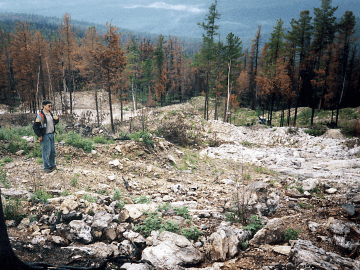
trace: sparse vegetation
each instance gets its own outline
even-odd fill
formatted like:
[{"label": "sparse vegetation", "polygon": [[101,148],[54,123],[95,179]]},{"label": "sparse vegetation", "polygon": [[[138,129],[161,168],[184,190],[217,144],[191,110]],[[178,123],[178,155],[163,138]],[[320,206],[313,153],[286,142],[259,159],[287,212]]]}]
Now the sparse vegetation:
[{"label": "sparse vegetation", "polygon": [[66,144],[71,145],[77,148],[82,149],[86,152],[90,153],[93,149],[93,142],[91,139],[83,138],[77,133],[73,132],[69,132],[66,137],[65,142]]},{"label": "sparse vegetation", "polygon": [[312,209],[315,207],[313,205],[305,204],[307,203],[300,202],[299,205],[300,208],[307,209]]},{"label": "sparse vegetation", "polygon": [[192,219],[191,218],[191,216],[189,214],[189,208],[185,206],[183,207],[174,207],[174,212],[175,210],[176,215],[181,216],[188,220]]},{"label": "sparse vegetation", "polygon": [[83,194],[82,199],[86,200],[86,201],[94,203],[97,202],[97,197],[92,196],[88,194]]},{"label": "sparse vegetation", "polygon": [[5,188],[9,188],[10,186],[10,182],[9,184],[6,180],[7,176],[7,173],[5,169],[3,169],[0,165],[0,183],[2,183],[3,184]]},{"label": "sparse vegetation", "polygon": [[249,224],[243,227],[243,229],[250,231],[253,235],[262,228],[265,226],[262,224],[262,220],[256,215],[252,215],[249,220]]},{"label": "sparse vegetation", "polygon": [[191,226],[193,227],[188,227],[181,229],[181,234],[187,238],[187,239],[197,241],[199,237],[201,237],[203,234],[204,233],[195,226]]},{"label": "sparse vegetation", "polygon": [[147,204],[151,202],[151,199],[146,196],[139,196],[141,197],[135,196],[133,199],[134,203],[137,204]]},{"label": "sparse vegetation", "polygon": [[73,187],[76,187],[78,184],[78,179],[79,175],[77,173],[76,175],[72,177],[70,181],[70,185]]},{"label": "sparse vegetation", "polygon": [[40,203],[38,202],[46,203],[48,199],[52,198],[52,195],[48,193],[47,192],[45,189],[41,188],[39,189],[37,189],[31,196],[30,200],[33,204]]},{"label": "sparse vegetation", "polygon": [[142,142],[148,147],[154,147],[154,141],[150,138],[152,138],[152,135],[148,132],[142,131],[138,131],[140,132],[136,132],[129,135],[130,138],[138,142]]},{"label": "sparse vegetation", "polygon": [[22,210],[23,208],[21,203],[21,199],[17,198],[9,198],[11,199],[6,199],[6,202],[3,206],[3,210],[5,219],[8,220],[15,220],[17,223],[21,221],[25,215],[24,214]]},{"label": "sparse vegetation", "polygon": [[285,241],[296,240],[298,237],[301,231],[299,230],[294,230],[294,229],[289,227],[285,232],[284,235]]}]

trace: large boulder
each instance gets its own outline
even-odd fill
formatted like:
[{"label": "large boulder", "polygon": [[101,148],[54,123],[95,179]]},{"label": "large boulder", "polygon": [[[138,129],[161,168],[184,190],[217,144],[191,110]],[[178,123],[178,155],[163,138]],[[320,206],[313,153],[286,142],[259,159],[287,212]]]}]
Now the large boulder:
[{"label": "large boulder", "polygon": [[360,225],[359,225],[355,223],[346,223],[340,220],[337,220],[333,218],[329,218],[328,222],[325,225],[329,232],[333,233],[333,243],[338,246],[349,251],[353,251],[359,247],[360,245],[360,241],[358,240],[360,237]]},{"label": "large boulder", "polygon": [[234,226],[230,226],[230,223],[226,222],[222,222],[216,232],[212,234],[206,239],[205,246],[206,253],[212,261],[225,261],[226,259],[230,259],[237,255],[239,251],[241,243],[245,242],[247,240],[251,237],[251,233],[245,230],[237,228]]},{"label": "large boulder", "polygon": [[93,230],[101,231],[108,227],[113,217],[112,215],[104,211],[98,211],[94,216],[93,221],[91,226]]},{"label": "large boulder", "polygon": [[83,220],[74,220],[69,223],[70,228],[70,235],[74,235],[72,236],[76,239],[73,240],[78,240],[86,244],[92,243],[93,239],[91,232],[91,227],[86,224]]},{"label": "large boulder", "polygon": [[277,244],[283,242],[286,228],[285,222],[280,218],[276,218],[269,220],[264,228],[260,229],[249,242],[251,245],[256,246],[268,244],[270,245]]},{"label": "large boulder", "polygon": [[194,265],[200,262],[204,259],[204,254],[197,250],[189,240],[183,236],[171,232],[165,231],[158,235],[157,236],[157,232],[153,232],[151,236],[147,238],[147,243],[151,243],[153,245],[144,249],[142,255],[142,259],[150,261],[157,269],[169,269],[173,270],[178,269],[182,266]]},{"label": "large boulder", "polygon": [[305,240],[296,240],[290,252],[290,260],[298,267],[295,269],[325,269],[334,270],[349,269],[353,269],[360,270],[360,261],[354,260],[347,258],[342,257],[337,254],[330,252],[325,251],[325,250],[314,245],[311,241]]}]

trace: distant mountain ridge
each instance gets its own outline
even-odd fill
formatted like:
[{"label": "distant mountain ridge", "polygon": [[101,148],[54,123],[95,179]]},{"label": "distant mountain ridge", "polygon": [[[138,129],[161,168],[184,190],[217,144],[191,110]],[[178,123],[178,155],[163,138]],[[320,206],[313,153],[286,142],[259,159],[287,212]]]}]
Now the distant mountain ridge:
[{"label": "distant mountain ridge", "polygon": [[[7,32],[13,32],[15,28],[17,22],[25,21],[25,22],[29,23],[31,30],[41,30],[44,35],[51,35],[57,32],[58,29],[61,24],[62,19],[55,17],[50,17],[39,15],[28,14],[18,13],[0,13],[0,28]],[[106,25],[75,20],[71,19],[71,23],[74,27],[74,31],[81,37],[85,34],[86,30],[94,26],[99,34],[103,34],[106,33],[107,29]],[[120,28],[118,27],[120,32],[124,34],[124,39],[130,34],[134,36],[139,40],[142,40],[143,38],[151,40],[153,42],[155,42],[159,35],[150,33],[128,30],[130,29]],[[186,49],[187,53],[191,55],[198,50],[199,47],[202,40],[197,38],[181,37],[180,36],[179,40],[186,44]],[[165,36],[165,40],[169,37]]]}]

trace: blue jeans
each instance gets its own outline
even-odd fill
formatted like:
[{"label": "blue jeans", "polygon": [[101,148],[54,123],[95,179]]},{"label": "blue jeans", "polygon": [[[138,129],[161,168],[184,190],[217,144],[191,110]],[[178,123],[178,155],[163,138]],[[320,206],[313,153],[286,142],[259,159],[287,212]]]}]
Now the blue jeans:
[{"label": "blue jeans", "polygon": [[42,150],[42,157],[44,168],[45,169],[50,169],[55,166],[55,157],[56,153],[55,148],[54,134],[44,134],[41,142]]}]

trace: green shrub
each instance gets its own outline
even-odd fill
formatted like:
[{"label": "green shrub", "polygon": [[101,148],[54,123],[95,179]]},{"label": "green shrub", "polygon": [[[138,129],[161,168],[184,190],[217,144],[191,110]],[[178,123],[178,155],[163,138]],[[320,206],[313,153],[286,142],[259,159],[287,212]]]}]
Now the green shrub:
[{"label": "green shrub", "polygon": [[57,135],[55,136],[55,140],[56,142],[60,142],[64,140],[66,136],[66,134],[60,134],[62,135]]},{"label": "green shrub", "polygon": [[247,241],[243,241],[240,243],[242,250],[244,250],[244,251],[248,248],[249,242]]},{"label": "green shrub", "polygon": [[60,196],[67,197],[65,196],[69,196],[69,191],[68,190],[64,190],[61,194],[60,192]]},{"label": "green shrub", "polygon": [[0,168],[0,181],[4,186],[6,188],[10,188],[10,182],[9,184],[6,180],[7,176],[7,174],[6,170],[1,167]]},{"label": "green shrub", "polygon": [[71,132],[67,134],[65,141],[66,144],[73,146],[77,148],[82,149],[86,152],[90,153],[93,149],[93,141],[89,139],[83,138],[78,134],[73,132]]},{"label": "green shrub", "polygon": [[171,209],[171,207],[169,203],[167,202],[161,205],[158,205],[157,210],[160,212],[166,212]]},{"label": "green shrub", "polygon": [[118,200],[116,203],[115,207],[118,209],[122,210],[124,208],[125,204],[122,200]]},{"label": "green shrub", "polygon": [[178,224],[171,220],[167,220],[167,221],[163,223],[161,229],[159,231],[160,233],[164,231],[167,231],[175,233],[179,233],[180,229]]},{"label": "green shrub", "polygon": [[304,130],[304,132],[310,135],[315,136],[319,136],[323,135],[326,131],[326,127],[322,126],[315,126],[310,129],[308,129]]},{"label": "green shrub", "polygon": [[135,141],[141,142],[145,143],[147,147],[151,146],[153,149],[154,145],[154,142],[150,139],[151,135],[149,132],[139,131],[140,132],[136,132],[129,135],[129,137]]},{"label": "green shrub", "polygon": [[147,216],[144,221],[140,224],[136,224],[134,227],[134,231],[137,232],[141,233],[146,237],[148,237],[152,231],[160,230],[162,227],[162,222],[163,220],[160,214],[158,213],[153,213],[145,212],[145,213]]},{"label": "green shrub", "polygon": [[241,210],[236,207],[228,210],[231,211],[225,214],[227,221],[234,223],[240,223],[242,222],[244,218]]},{"label": "green shrub", "polygon": [[312,209],[315,207],[312,205],[306,204],[302,202],[300,202],[299,205],[300,208],[307,209]]},{"label": "green shrub", "polygon": [[83,199],[89,202],[95,202],[93,203],[97,202],[97,197],[92,196],[87,194],[83,194],[82,199]]},{"label": "green shrub", "polygon": [[48,199],[52,198],[52,195],[47,193],[46,190],[41,188],[41,189],[36,190],[31,196],[30,199],[31,202],[34,203],[34,204],[39,202],[46,203]]},{"label": "green shrub", "polygon": [[42,149],[40,144],[38,143],[37,142],[34,146],[34,147],[29,153],[27,157],[30,158],[36,157],[41,158],[42,158]]},{"label": "green shrub", "polygon": [[115,189],[114,196],[113,194],[113,199],[114,201],[121,200],[122,198],[122,193],[120,189]]},{"label": "green shrub", "polygon": [[301,231],[299,230],[295,230],[291,228],[288,228],[285,232],[284,237],[286,242],[287,241],[292,240],[296,240]]},{"label": "green shrub", "polygon": [[23,219],[24,215],[22,212],[23,207],[22,206],[21,201],[19,198],[15,198],[13,199],[7,199],[3,207],[4,214],[5,220],[16,220],[14,221],[19,222]]},{"label": "green shrub", "polygon": [[145,196],[139,196],[141,197],[135,196],[133,199],[133,200],[135,203],[136,204],[147,204],[151,202],[151,199]]},{"label": "green shrub", "polygon": [[262,228],[265,226],[262,223],[261,225],[262,220],[256,215],[252,215],[254,216],[251,216],[249,224],[243,227],[243,229],[250,231],[253,235]]},{"label": "green shrub", "polygon": [[0,166],[2,164],[10,163],[13,162],[13,158],[11,157],[7,157],[3,158],[0,162]]},{"label": "green shrub", "polygon": [[291,134],[296,134],[294,135],[298,134],[298,132],[299,128],[297,127],[289,127],[287,130],[288,133]]},{"label": "green shrub", "polygon": [[93,138],[94,142],[100,144],[105,144],[107,143],[107,139],[103,136],[97,136]]},{"label": "green shrub", "polygon": [[347,137],[351,138],[354,137],[359,137],[360,139],[360,121],[355,121],[352,125],[345,127],[344,126],[341,130],[341,133]]},{"label": "green shrub", "polygon": [[70,181],[70,185],[74,187],[76,187],[78,183],[78,175],[76,174]]},{"label": "green shrub", "polygon": [[183,207],[174,207],[174,212],[175,210],[176,215],[181,216],[188,220],[192,219],[191,218],[191,216],[189,214],[189,210],[188,210],[189,208],[185,206]]},{"label": "green shrub", "polygon": [[113,196],[113,200],[117,202],[116,203],[115,207],[119,209],[123,209],[125,205],[125,204],[122,197],[123,197],[123,196],[122,192],[118,189],[115,189],[115,192]]},{"label": "green shrub", "polygon": [[312,111],[310,108],[305,108],[307,109],[303,109],[298,115],[298,123],[301,125],[309,125],[310,123]]},{"label": "green shrub", "polygon": [[295,188],[300,192],[298,193],[304,194],[305,191],[304,190],[302,186],[299,186]]},{"label": "green shrub", "polygon": [[190,228],[185,228],[181,229],[181,234],[187,238],[187,239],[197,241],[200,236],[204,233],[195,226],[194,226]]}]

